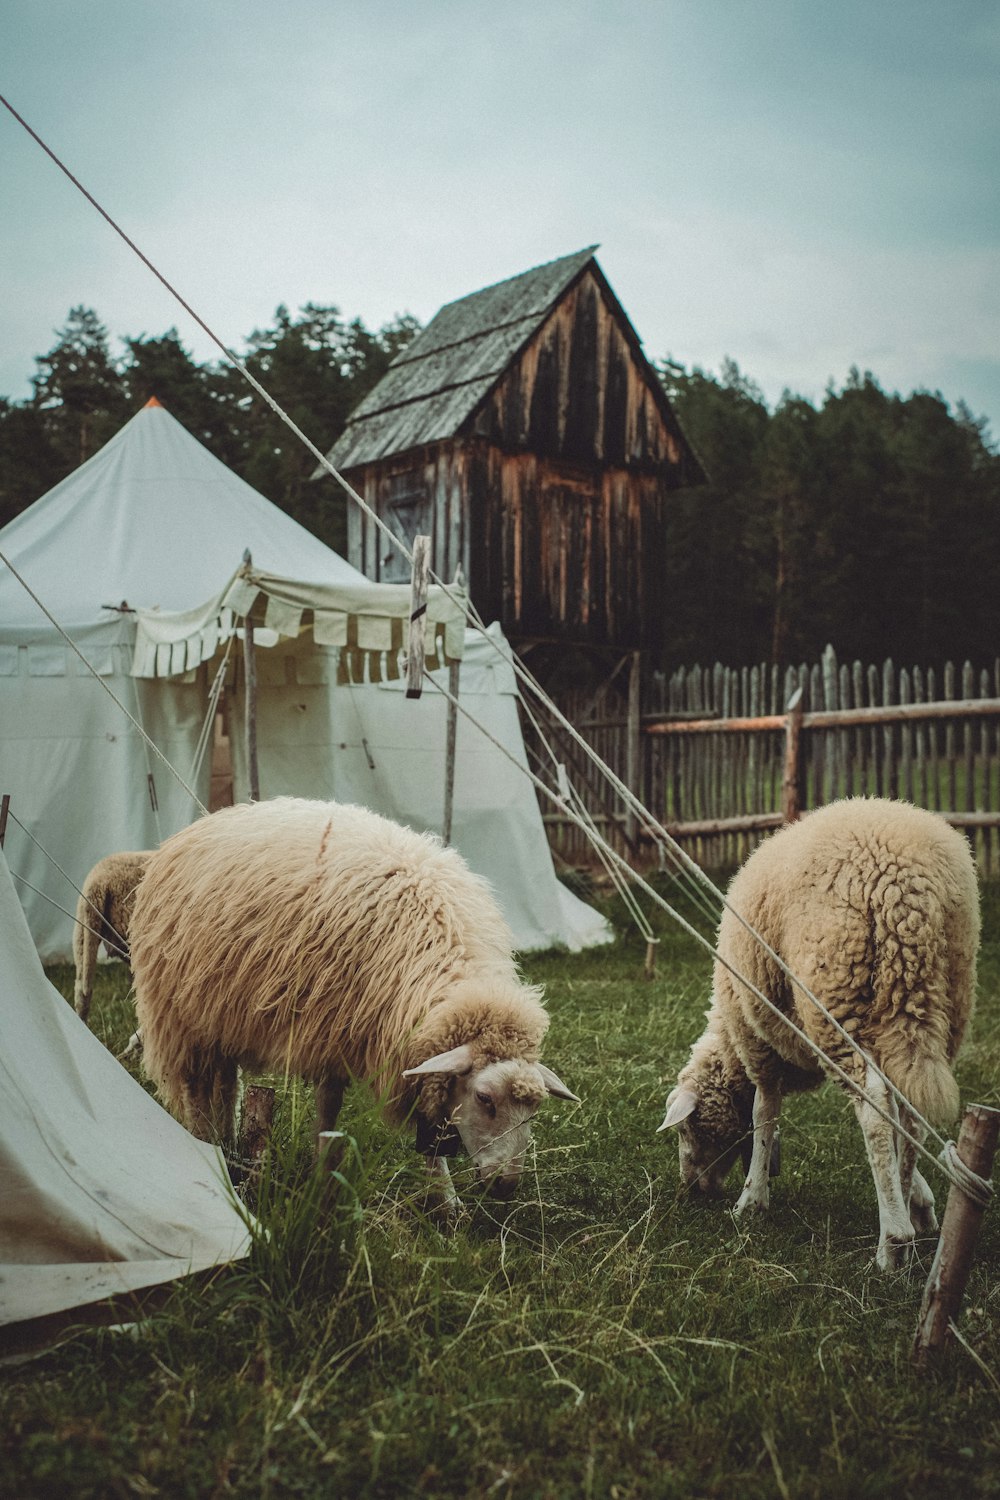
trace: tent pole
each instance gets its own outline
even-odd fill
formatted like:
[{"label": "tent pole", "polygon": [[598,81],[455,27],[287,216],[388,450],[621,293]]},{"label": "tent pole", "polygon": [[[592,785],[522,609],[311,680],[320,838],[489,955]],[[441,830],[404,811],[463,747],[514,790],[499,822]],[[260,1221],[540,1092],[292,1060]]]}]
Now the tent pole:
[{"label": "tent pole", "polygon": [[425,657],[425,640],[431,540],[429,535],[419,534],[414,537],[412,553],[411,603],[407,647],[407,677],[406,698],[412,699],[421,697]]},{"label": "tent pole", "polygon": [[[259,777],[257,747],[257,679],[253,621],[249,609],[244,617],[245,714],[245,729],[249,793],[249,801],[256,802],[260,801]],[[250,550],[246,550],[243,559],[245,567],[249,570],[252,562]]]},{"label": "tent pole", "polygon": [[443,833],[443,840],[446,845],[451,843],[452,831],[456,750],[460,662],[456,661],[449,664],[449,695],[446,744],[446,770]]}]

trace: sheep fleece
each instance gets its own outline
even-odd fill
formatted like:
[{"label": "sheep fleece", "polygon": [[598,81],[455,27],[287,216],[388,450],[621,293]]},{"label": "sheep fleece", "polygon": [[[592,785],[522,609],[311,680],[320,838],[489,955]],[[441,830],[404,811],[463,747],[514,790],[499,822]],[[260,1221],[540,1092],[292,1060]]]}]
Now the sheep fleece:
[{"label": "sheep fleece", "polygon": [[[728,904],[754,927],[926,1117],[943,1122],[953,1118],[958,1109],[958,1090],[950,1068],[973,1010],[979,930],[979,901],[975,868],[966,839],[938,816],[905,803],[855,797],[815,811],[762,843],[733,879]],[[800,1071],[799,1088],[817,1082],[817,1063],[793,1034],[718,962],[710,1027],[734,1052],[751,1077],[758,1077],[769,1053],[785,1088],[796,1086],[787,1065]],[[719,953],[783,1009],[852,1076],[859,1073],[858,1057],[789,981],[729,910],[720,924]]]},{"label": "sheep fleece", "polygon": [[411,831],[361,807],[286,797],[228,808],[205,817],[165,842],[151,860],[132,915],[132,958],[145,1067],[168,1106],[185,1118],[185,1078],[207,1058],[236,1059],[244,1068],[286,1070],[315,1082],[331,1076],[368,1080],[385,1098],[388,1117],[398,1123],[418,1098],[420,1111],[432,1117],[444,1111],[446,1079],[401,1080],[400,1071],[459,1044],[472,1043],[476,1067],[507,1056],[536,1062],[548,1019],[537,990],[521,981],[512,951],[512,938],[488,885],[435,836]]}]

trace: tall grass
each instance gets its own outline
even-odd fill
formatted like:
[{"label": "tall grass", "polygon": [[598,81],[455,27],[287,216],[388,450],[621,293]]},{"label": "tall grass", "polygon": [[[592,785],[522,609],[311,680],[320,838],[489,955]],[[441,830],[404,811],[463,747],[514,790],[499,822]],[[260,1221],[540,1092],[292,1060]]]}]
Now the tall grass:
[{"label": "tall grass", "polygon": [[[597,954],[533,956],[526,970],[546,987],[553,1022],[546,1056],[585,1102],[544,1106],[519,1199],[507,1206],[481,1198],[465,1171],[455,1174],[469,1213],[451,1236],[424,1211],[422,1165],[406,1139],[389,1134],[360,1090],[351,1093],[341,1123],[351,1138],[334,1187],[312,1168],[310,1101],[301,1087],[282,1094],[272,1155],[254,1205],[260,1225],[250,1257],[200,1284],[183,1284],[132,1334],[86,1328],[34,1363],[7,1370],[1,1396],[0,1494],[97,1496],[354,1495],[863,1497],[995,1496],[1000,1472],[1000,1231],[996,1209],[987,1214],[955,1350],[932,1374],[916,1376],[908,1356],[932,1240],[913,1274],[885,1278],[872,1267],[878,1214],[852,1107],[835,1088],[790,1101],[784,1123],[784,1161],[767,1220],[737,1224],[727,1206],[695,1202],[678,1191],[675,1149],[655,1133],[667,1088],[700,1026],[708,992],[708,958],[688,939],[664,928],[655,981],[642,981],[643,944],[628,936]],[[1000,896],[987,890],[980,1010],[958,1072],[964,1099],[997,1104],[1000,1055]],[[100,972],[94,1027],[117,1048],[131,1027],[126,985],[119,965]],[[54,980],[71,995],[71,972],[55,970]],[[943,1200],[945,1182],[927,1172]]]}]

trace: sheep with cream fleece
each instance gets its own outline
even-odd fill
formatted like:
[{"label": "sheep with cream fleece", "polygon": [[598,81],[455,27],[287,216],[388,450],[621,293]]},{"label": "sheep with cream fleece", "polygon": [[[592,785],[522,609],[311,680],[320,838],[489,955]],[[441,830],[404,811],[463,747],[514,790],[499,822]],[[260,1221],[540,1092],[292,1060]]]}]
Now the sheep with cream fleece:
[{"label": "sheep with cream fleece", "polygon": [[[487,883],[433,835],[414,832],[361,807],[286,797],[219,810],[170,838],[153,855],[131,919],[133,966],[145,1067],[165,1102],[197,1136],[224,1141],[233,1137],[238,1068],[289,1071],[317,1085],[317,1129],[333,1129],[347,1082],[363,1079],[384,1099],[386,1117],[397,1125],[414,1112],[426,1138],[452,1129],[497,1197],[511,1197],[519,1178],[534,1115],[545,1094],[576,1098],[538,1058],[549,1020],[538,990],[520,979],[509,932]],[[449,1205],[455,1202],[446,1160],[427,1147],[428,1165]]]},{"label": "sheep with cream fleece", "polygon": [[[687,1185],[718,1192],[752,1130],[752,1155],[736,1213],[768,1207],[771,1151],[783,1094],[815,1087],[825,1077],[822,1065],[801,1039],[735,976],[743,976],[766,996],[865,1091],[865,1099],[848,1087],[864,1137],[878,1200],[880,1229],[877,1262],[884,1271],[906,1264],[917,1231],[936,1228],[933,1194],[915,1164],[917,1151],[872,1106],[877,1105],[919,1141],[925,1133],[905,1105],[898,1105],[868,1057],[927,1121],[943,1125],[958,1113],[958,1090],[951,1068],[973,1010],[980,921],[976,873],[967,841],[937,815],[897,801],[858,798],[833,803],[782,829],[756,849],[733,879],[721,922],[708,1024],[670,1094],[662,1129],[679,1128],[681,1174]],[[865,1052],[860,1056],[748,931],[744,923],[758,933]]]},{"label": "sheep with cream fleece", "polygon": [[92,999],[94,978],[100,945],[104,943],[107,953],[128,963],[131,915],[135,894],[151,855],[151,851],[116,852],[103,858],[91,869],[84,882],[77,907],[73,946],[75,966],[75,1009],[84,1021],[88,1019]]}]

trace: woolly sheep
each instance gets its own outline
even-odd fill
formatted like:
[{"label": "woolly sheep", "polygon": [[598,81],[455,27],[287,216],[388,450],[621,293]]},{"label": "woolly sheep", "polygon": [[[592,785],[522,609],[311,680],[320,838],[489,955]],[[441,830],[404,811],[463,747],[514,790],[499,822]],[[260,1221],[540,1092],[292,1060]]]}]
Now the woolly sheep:
[{"label": "woolly sheep", "polygon": [[129,961],[129,936],[132,908],[136,892],[152,851],[117,852],[103,858],[91,869],[84,882],[77,907],[73,946],[75,966],[74,1004],[77,1013],[85,1022],[89,1017],[98,952],[102,941],[109,956]]},{"label": "woolly sheep", "polygon": [[[920,1141],[925,1133],[906,1107],[896,1106],[884,1082],[767,955],[732,911],[753,927],[925,1118],[942,1125],[958,1112],[958,1089],[950,1067],[972,1014],[980,922],[977,879],[967,841],[938,816],[905,803],[859,798],[834,803],[781,830],[756,849],[733,880],[719,930],[718,953],[778,1006],[883,1109]],[[667,1101],[662,1129],[679,1128],[681,1178],[707,1192],[719,1192],[749,1131],[754,1135],[748,1174],[735,1213],[768,1208],[770,1157],[783,1094],[812,1088],[824,1079],[821,1067],[799,1038],[717,959],[708,1022]],[[849,1089],[866,1145],[880,1209],[877,1263],[885,1271],[905,1265],[917,1231],[937,1228],[932,1191],[915,1166],[916,1152],[868,1102]]]},{"label": "woolly sheep", "polygon": [[[508,930],[486,882],[471,872],[457,851],[361,807],[286,797],[219,810],[168,839],[153,856],[132,917],[132,948],[138,1022],[143,1039],[145,1067],[165,1102],[192,1132],[205,1139],[232,1140],[238,1068],[283,1070],[303,1077],[317,1086],[317,1128],[333,1129],[348,1081],[364,1080],[383,1097],[386,1118],[398,1126],[414,1111],[424,1140],[452,1127],[496,1197],[510,1198],[517,1186],[535,1112],[545,1094],[576,1098],[538,1058],[548,1021],[539,992],[519,977]],[[458,1206],[445,1159],[427,1145],[428,1171],[450,1210]]]}]

